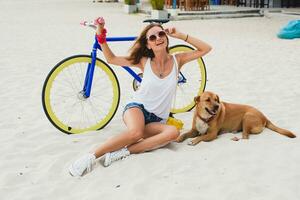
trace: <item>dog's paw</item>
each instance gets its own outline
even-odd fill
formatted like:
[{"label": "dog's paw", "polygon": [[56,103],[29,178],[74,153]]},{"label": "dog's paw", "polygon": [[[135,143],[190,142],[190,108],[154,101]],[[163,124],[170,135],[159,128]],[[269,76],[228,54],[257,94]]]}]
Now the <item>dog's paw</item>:
[{"label": "dog's paw", "polygon": [[194,140],[192,140],[188,142],[188,145],[193,146],[197,144],[192,141]]},{"label": "dog's paw", "polygon": [[184,137],[180,136],[176,139],[176,142],[180,143],[184,141]]},{"label": "dog's paw", "polygon": [[243,134],[242,139],[244,139],[248,140],[249,138],[248,134],[247,136],[245,136]]}]

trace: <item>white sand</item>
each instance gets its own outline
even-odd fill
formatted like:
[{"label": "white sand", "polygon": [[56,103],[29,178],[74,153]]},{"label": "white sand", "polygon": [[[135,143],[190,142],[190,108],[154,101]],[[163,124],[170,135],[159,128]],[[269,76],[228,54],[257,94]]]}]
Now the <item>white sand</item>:
[{"label": "white sand", "polygon": [[[41,95],[43,82],[50,69],[63,58],[75,54],[89,53],[92,42],[93,32],[79,26],[79,22],[84,19],[92,19],[101,15],[106,18],[108,30],[111,35],[136,35],[144,25],[140,22],[147,16],[141,14],[137,15],[123,15],[122,4],[94,4],[89,0],[48,1],[28,0],[0,0],[0,47],[1,115],[0,124],[1,128],[0,147],[0,200],[83,199],[91,200],[96,199],[164,199],[179,200],[183,199],[274,200],[300,200],[300,122],[300,40],[280,40],[275,36],[279,29],[297,16],[273,14],[263,18],[225,19],[208,20],[178,21],[169,23],[190,34],[203,39],[213,46],[213,51],[204,58],[208,73],[207,89],[218,93],[224,101],[249,104],[259,108],[277,125],[290,130],[299,136],[295,139],[290,139],[268,130],[257,136],[251,136],[250,140],[234,142],[230,140],[234,134],[222,134],[217,140],[192,147],[187,145],[187,141],[181,144],[171,144],[164,148],[148,153],[131,156],[106,168],[99,164],[93,172],[81,178],[72,178],[67,171],[67,167],[73,160],[97,146],[108,138],[124,129],[124,125],[120,125],[121,116],[120,111],[104,130],[80,135],[67,135],[60,132],[49,123],[42,110]],[[118,76],[122,78],[123,91],[128,90],[131,80],[125,72],[117,69]],[[192,113],[178,115],[185,123],[185,130],[190,129]],[[124,54],[130,45],[113,46],[114,51]]]}]

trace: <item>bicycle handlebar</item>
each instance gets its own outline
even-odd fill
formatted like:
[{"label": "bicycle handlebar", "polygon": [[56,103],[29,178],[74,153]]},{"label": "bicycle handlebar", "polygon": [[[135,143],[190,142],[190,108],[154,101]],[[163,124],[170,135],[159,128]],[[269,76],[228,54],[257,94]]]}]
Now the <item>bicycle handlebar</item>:
[{"label": "bicycle handlebar", "polygon": [[92,28],[96,30],[96,24],[95,26],[94,22],[82,21],[84,22],[80,22],[80,25],[85,26],[91,27]]},{"label": "bicycle handlebar", "polygon": [[[134,36],[129,36],[125,37],[109,37],[105,38],[107,39],[107,42],[112,42],[127,41],[133,41],[138,37]],[[96,29],[96,25],[94,25],[94,22],[93,22],[84,21],[80,23],[80,25],[90,27],[94,29]]]}]

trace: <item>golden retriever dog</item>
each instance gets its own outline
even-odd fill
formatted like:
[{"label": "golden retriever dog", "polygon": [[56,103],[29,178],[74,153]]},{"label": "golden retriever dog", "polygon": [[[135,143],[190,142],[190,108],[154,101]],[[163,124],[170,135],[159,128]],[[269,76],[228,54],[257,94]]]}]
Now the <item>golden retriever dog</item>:
[{"label": "golden retriever dog", "polygon": [[253,107],[246,105],[236,104],[221,102],[218,95],[212,92],[206,91],[200,96],[194,98],[196,104],[196,108],[194,113],[192,125],[192,129],[186,133],[182,134],[177,138],[177,142],[181,142],[188,138],[195,138],[188,143],[191,145],[195,145],[202,141],[211,141],[217,138],[218,134],[229,132],[237,132],[242,131],[242,139],[248,139],[250,134],[258,134],[262,132],[265,127],[266,127],[278,133],[286,136],[292,138],[297,137],[293,133],[287,130],[280,128],[276,126],[269,120],[260,111]]}]

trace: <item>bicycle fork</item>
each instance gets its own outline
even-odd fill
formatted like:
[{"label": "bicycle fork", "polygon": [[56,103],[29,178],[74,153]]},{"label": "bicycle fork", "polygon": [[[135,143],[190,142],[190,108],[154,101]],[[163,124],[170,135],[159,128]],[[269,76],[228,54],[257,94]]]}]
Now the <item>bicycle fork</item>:
[{"label": "bicycle fork", "polygon": [[86,99],[90,97],[92,85],[94,72],[96,61],[97,53],[97,49],[101,47],[100,46],[98,43],[95,43],[93,46],[93,48],[91,54],[91,63],[89,63],[87,69],[85,77],[84,86],[83,84],[83,89],[80,93],[84,99]]}]

